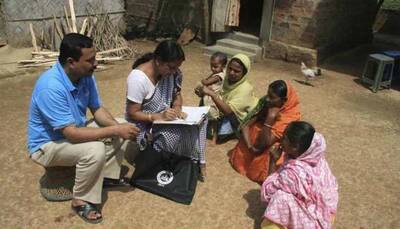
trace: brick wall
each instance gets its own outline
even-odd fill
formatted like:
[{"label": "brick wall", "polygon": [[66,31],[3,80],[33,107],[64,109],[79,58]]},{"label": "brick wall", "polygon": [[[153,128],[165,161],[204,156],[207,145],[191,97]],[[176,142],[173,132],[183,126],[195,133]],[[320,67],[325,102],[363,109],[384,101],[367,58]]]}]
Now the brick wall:
[{"label": "brick wall", "polygon": [[[371,27],[375,13],[377,0],[276,0],[274,11],[271,38],[273,44],[287,46],[279,49],[284,53],[269,53],[271,44],[266,44],[266,56],[274,57],[274,55],[294,62],[305,61],[311,64],[315,64],[320,61],[325,57],[341,49],[349,48],[358,44],[369,42],[372,38]],[[291,54],[287,49],[294,49],[301,50],[309,53],[302,55],[295,52]]]},{"label": "brick wall", "polygon": [[312,48],[315,37],[316,25],[315,21],[313,18],[313,13],[317,5],[316,1],[310,0],[277,0],[275,3],[271,36],[272,40],[278,41],[293,45],[299,45],[297,46]]},{"label": "brick wall", "polygon": [[375,16],[377,4],[377,0],[325,0],[320,3],[315,12],[315,17],[317,28],[313,47],[318,49],[322,52],[321,55],[328,55],[336,51],[350,48],[363,43],[369,43],[372,39],[372,26]]}]

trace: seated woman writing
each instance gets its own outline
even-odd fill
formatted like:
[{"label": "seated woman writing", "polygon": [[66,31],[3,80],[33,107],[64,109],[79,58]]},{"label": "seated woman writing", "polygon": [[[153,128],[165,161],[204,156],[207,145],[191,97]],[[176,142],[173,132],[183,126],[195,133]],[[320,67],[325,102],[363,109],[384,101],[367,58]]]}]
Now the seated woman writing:
[{"label": "seated woman writing", "polygon": [[[269,169],[270,176],[265,181],[262,185],[261,192],[261,200],[266,204],[266,208],[262,225],[262,229],[277,229],[288,228],[292,229],[309,228],[324,228],[328,229],[332,227],[334,217],[336,213],[338,201],[338,185],[335,178],[330,169],[325,157],[326,144],[324,138],[321,134],[316,132],[312,125],[306,122],[295,121],[289,124],[281,140],[281,147],[271,154],[271,161]],[[281,156],[284,151],[285,162],[276,170],[275,163]]]},{"label": "seated woman writing", "polygon": [[238,143],[232,151],[230,157],[230,162],[234,169],[241,174],[246,176],[251,180],[260,184],[267,178],[269,159],[269,152],[277,146],[285,128],[290,122],[300,120],[299,101],[294,89],[289,83],[282,80],[273,81],[269,86],[267,95],[260,99],[255,109],[251,111],[245,119],[241,128],[241,137]]},{"label": "seated woman writing", "polygon": [[140,132],[136,139],[142,151],[149,145],[157,151],[163,151],[189,157],[200,162],[200,178],[204,180],[205,172],[205,155],[206,133],[207,119],[200,126],[178,125],[153,125],[153,121],[158,120],[173,120],[185,116],[181,110],[183,104],[181,93],[182,75],[179,67],[185,59],[184,53],[180,45],[173,41],[167,40],[162,42],[158,45],[153,53],[149,53],[136,60],[128,77],[127,82],[127,92],[126,115],[127,120],[134,123],[140,128]]},{"label": "seated woman writing", "polygon": [[206,86],[196,87],[195,92],[198,96],[202,97],[206,95],[212,99],[219,111],[221,115],[218,122],[218,138],[225,136],[233,136],[245,117],[255,106],[258,100],[253,94],[253,88],[248,81],[248,73],[250,70],[250,60],[245,54],[236,54],[229,62],[227,66],[226,75],[223,83],[222,94],[222,98],[210,88]]}]

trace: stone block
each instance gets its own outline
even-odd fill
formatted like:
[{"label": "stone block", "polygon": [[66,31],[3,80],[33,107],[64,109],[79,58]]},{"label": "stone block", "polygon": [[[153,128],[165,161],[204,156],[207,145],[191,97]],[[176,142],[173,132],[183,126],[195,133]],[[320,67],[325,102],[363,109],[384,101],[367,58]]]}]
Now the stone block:
[{"label": "stone block", "polygon": [[268,58],[281,59],[289,62],[293,62],[297,63],[304,62],[309,66],[317,66],[317,50],[302,47],[288,44],[278,41],[270,41],[264,45],[264,57]]},{"label": "stone block", "polygon": [[0,36],[0,47],[7,45],[7,43],[6,39]]}]

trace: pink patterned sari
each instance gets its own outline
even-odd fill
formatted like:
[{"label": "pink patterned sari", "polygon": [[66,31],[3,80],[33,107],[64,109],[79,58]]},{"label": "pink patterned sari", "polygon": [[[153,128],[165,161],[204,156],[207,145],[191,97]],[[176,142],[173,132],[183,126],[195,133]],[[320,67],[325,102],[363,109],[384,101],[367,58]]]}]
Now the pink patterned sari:
[{"label": "pink patterned sari", "polygon": [[311,145],[308,150],[296,159],[290,159],[284,162],[281,167],[264,181],[261,191],[261,200],[266,203],[266,208],[264,217],[272,222],[292,229],[303,228],[317,229],[322,228],[332,228],[332,220],[336,212],[338,200],[338,185],[325,159],[325,153],[326,145],[324,137],[320,133],[315,133]]}]

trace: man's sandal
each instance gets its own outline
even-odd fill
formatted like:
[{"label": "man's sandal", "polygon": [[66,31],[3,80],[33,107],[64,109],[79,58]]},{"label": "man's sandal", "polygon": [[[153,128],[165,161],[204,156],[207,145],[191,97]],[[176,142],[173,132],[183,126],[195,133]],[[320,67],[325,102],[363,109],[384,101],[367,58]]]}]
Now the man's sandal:
[{"label": "man's sandal", "polygon": [[81,218],[86,222],[88,223],[95,224],[101,223],[103,219],[102,216],[99,217],[95,219],[92,219],[88,218],[89,215],[92,211],[95,215],[98,213],[100,213],[96,207],[93,204],[89,203],[85,203],[87,204],[76,206],[71,206],[72,210]]},{"label": "man's sandal", "polygon": [[108,178],[104,178],[103,183],[103,188],[107,188],[122,187],[131,187],[130,183],[129,185],[129,180],[127,178],[113,179]]}]

